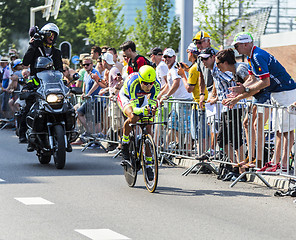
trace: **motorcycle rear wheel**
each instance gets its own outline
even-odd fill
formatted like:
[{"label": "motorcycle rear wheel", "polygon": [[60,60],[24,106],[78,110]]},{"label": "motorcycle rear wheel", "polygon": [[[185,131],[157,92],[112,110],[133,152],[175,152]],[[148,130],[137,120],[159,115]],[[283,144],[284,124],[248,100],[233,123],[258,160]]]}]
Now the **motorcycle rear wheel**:
[{"label": "motorcycle rear wheel", "polygon": [[56,168],[59,169],[63,169],[65,165],[66,159],[66,151],[64,135],[64,130],[62,126],[60,125],[56,125],[53,127],[54,145],[54,149],[53,156]]}]

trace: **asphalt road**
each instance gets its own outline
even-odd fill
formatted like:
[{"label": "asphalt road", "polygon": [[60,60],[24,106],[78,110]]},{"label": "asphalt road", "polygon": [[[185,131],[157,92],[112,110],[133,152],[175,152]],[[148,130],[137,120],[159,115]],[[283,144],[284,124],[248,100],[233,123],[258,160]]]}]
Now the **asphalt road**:
[{"label": "asphalt road", "polygon": [[87,150],[82,153],[80,147],[75,147],[74,151],[67,155],[67,161],[65,169],[57,170],[52,162],[48,165],[40,165],[34,153],[26,153],[26,145],[20,145],[12,130],[2,130],[0,136],[0,240],[73,240],[92,239],[101,240],[114,239],[153,240],[207,239],[295,239],[295,233],[296,205],[291,197],[278,198],[273,196],[275,190],[249,183],[239,183],[233,188],[229,188],[229,182],[218,181],[215,175],[202,174],[196,175],[192,174],[186,177],[181,176],[183,168],[164,167],[160,168],[159,184],[156,192],[152,194],[145,189],[141,174],[134,188],[128,188],[124,178],[122,168],[119,164],[121,158],[114,159],[99,149]]}]

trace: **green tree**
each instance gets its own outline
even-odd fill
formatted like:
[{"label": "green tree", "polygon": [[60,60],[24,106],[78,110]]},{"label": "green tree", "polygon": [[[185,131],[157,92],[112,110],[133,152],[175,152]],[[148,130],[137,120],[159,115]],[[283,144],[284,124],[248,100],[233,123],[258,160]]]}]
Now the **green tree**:
[{"label": "green tree", "polygon": [[96,2],[95,9],[95,21],[91,21],[91,19],[88,19],[88,23],[86,25],[89,38],[92,43],[101,46],[105,45],[114,47],[114,48],[118,49],[121,43],[125,41],[127,35],[127,31],[125,25],[124,26],[123,14],[121,14],[122,5],[120,5],[118,0],[100,0]]},{"label": "green tree", "polygon": [[234,8],[238,8],[239,4],[247,6],[254,0],[199,0],[198,5],[196,9],[196,21],[200,22],[199,28],[204,30],[208,32],[213,40],[216,47],[220,46],[224,47],[224,39],[228,38],[239,23],[239,18],[235,22],[231,20],[231,25],[229,25],[231,18],[231,13]]},{"label": "green tree", "polygon": [[90,45],[85,45],[87,36],[87,24],[88,20],[94,20],[95,18],[94,11],[93,11],[95,4],[96,0],[83,1],[77,0],[63,0],[58,17],[55,22],[60,30],[60,35],[58,39],[58,44],[63,41],[67,41],[71,43],[72,47],[72,56],[75,54],[79,54],[85,52],[90,52]]},{"label": "green tree", "polygon": [[136,24],[134,28],[134,33],[132,37],[135,41],[137,45],[137,49],[141,54],[145,54],[152,48],[157,46],[163,48],[171,47],[177,51],[179,44],[181,36],[181,32],[179,23],[179,19],[175,16],[171,22],[169,13],[172,7],[171,0],[146,0],[146,14],[145,19],[143,15],[142,10],[137,10]]},{"label": "green tree", "polygon": [[[30,22],[30,7],[35,7],[39,6],[44,5],[44,0],[28,0],[24,1],[20,0],[1,0],[0,3],[0,50],[3,55],[8,52],[9,47],[17,48],[26,47],[21,45],[24,45],[20,43],[20,39],[29,39],[28,33]],[[46,20],[42,19],[42,12],[37,12],[35,16],[36,23],[40,24],[44,24]]]}]

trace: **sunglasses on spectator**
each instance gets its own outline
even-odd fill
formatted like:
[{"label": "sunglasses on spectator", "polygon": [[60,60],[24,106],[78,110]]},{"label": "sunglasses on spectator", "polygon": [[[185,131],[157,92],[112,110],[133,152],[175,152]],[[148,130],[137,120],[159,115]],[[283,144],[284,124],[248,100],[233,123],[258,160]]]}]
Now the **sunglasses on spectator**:
[{"label": "sunglasses on spectator", "polygon": [[208,58],[201,58],[201,61],[206,61],[211,57],[206,57]]},{"label": "sunglasses on spectator", "polygon": [[165,60],[167,58],[172,58],[172,56],[164,56]]},{"label": "sunglasses on spectator", "polygon": [[195,45],[199,44],[199,45],[203,43],[205,41],[201,41],[195,40],[193,41]]},{"label": "sunglasses on spectator", "polygon": [[81,65],[85,67],[86,66],[92,65],[91,64],[91,63],[86,63]]},{"label": "sunglasses on spectator", "polygon": [[221,61],[220,62],[216,62],[216,65],[219,66],[219,64],[225,63]]},{"label": "sunglasses on spectator", "polygon": [[123,55],[123,58],[127,58],[127,56],[125,55]]},{"label": "sunglasses on spectator", "polygon": [[63,72],[66,72],[68,70],[64,69],[63,68]]},{"label": "sunglasses on spectator", "polygon": [[153,85],[155,81],[151,82],[144,82],[142,81],[141,83],[146,86],[151,85]]}]

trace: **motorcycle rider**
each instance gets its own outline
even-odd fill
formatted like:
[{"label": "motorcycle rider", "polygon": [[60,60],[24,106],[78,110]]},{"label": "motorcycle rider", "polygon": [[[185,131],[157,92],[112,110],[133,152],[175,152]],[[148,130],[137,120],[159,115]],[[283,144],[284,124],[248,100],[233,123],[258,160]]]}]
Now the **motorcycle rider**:
[{"label": "motorcycle rider", "polygon": [[[49,57],[53,60],[54,69],[63,72],[63,66],[61,54],[60,50],[54,47],[56,41],[59,34],[59,28],[53,23],[48,23],[42,27],[40,32],[37,27],[30,27],[29,34],[31,38],[29,43],[29,47],[23,58],[23,65],[30,66],[30,70],[31,76],[27,83],[24,87],[22,91],[36,90],[39,86],[40,82],[36,75],[37,71],[35,65],[37,61],[38,57],[42,56]],[[26,143],[27,141],[25,134],[27,129],[26,122],[26,117],[31,107],[36,100],[34,97],[26,99],[26,105],[23,110],[22,115],[20,119],[19,140],[20,143]],[[27,151],[35,151],[30,143],[28,145]]]}]

